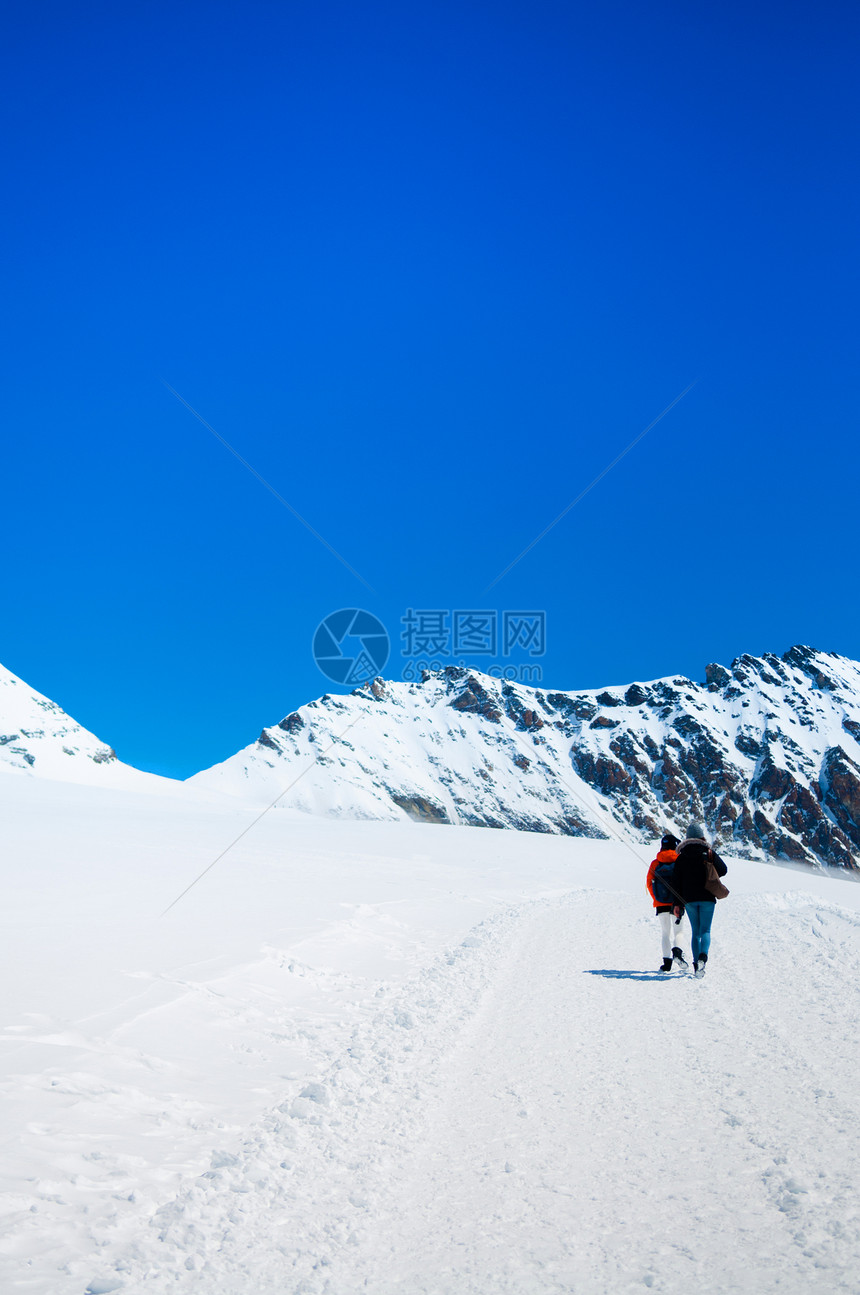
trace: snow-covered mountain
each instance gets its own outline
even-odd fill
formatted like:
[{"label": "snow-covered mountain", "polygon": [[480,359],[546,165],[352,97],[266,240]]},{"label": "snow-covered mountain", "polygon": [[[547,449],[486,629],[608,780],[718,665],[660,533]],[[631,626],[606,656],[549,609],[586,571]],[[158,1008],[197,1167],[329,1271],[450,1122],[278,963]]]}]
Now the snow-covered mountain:
[{"label": "snow-covered mountain", "polygon": [[139,771],[118,760],[113,749],[79,724],[56,704],[0,664],[0,771],[24,773],[64,781],[142,789],[162,789],[174,785],[171,780]]},{"label": "snow-covered mountain", "polygon": [[[402,819],[508,828],[600,838],[617,835],[651,840],[669,825],[681,831],[692,816],[701,820],[726,850],[736,855],[860,869],[860,663],[800,645],[782,655],[741,656],[728,667],[708,665],[703,685],[681,677],[580,692],[550,692],[456,667],[425,674],[419,683],[375,681],[347,696],[323,696],[262,731],[256,743],[183,784],[191,790],[226,792],[257,803],[273,801],[308,812],[346,819]],[[0,769],[65,781],[179,792],[180,784],[132,769],[53,702],[0,666]]]},{"label": "snow-covered mountain", "polygon": [[403,818],[599,837],[618,834],[652,840],[669,826],[682,831],[693,816],[732,854],[858,869],[860,865],[860,663],[798,645],[781,655],[741,656],[728,668],[709,664],[703,685],[681,677],[580,692],[546,692],[456,667],[425,674],[418,684],[376,680],[347,696],[324,696],[262,731],[256,742],[221,764],[194,776],[190,783],[266,802],[281,794],[280,804],[341,818]]}]

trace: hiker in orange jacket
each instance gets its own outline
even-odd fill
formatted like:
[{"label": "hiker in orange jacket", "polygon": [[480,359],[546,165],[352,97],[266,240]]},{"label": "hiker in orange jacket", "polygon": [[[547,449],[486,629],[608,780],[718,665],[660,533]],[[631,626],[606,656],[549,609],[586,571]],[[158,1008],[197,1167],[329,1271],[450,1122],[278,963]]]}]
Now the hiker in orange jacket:
[{"label": "hiker in orange jacket", "polygon": [[680,946],[680,922],[684,914],[684,907],[680,900],[661,879],[660,870],[673,864],[677,859],[676,847],[680,843],[674,834],[668,832],[661,838],[661,849],[647,871],[646,885],[661,925],[663,963],[659,970],[667,973],[675,966],[680,970],[686,970],[688,966]]}]

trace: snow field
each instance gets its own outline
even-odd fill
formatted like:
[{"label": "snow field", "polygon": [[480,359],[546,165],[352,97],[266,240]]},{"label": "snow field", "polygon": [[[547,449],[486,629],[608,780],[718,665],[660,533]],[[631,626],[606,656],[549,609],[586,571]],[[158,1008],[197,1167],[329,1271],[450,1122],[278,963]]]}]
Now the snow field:
[{"label": "snow field", "polygon": [[[158,914],[255,816],[253,809],[209,797],[163,798],[12,776],[0,780],[0,865],[2,869],[0,1079],[3,1115],[0,1164],[0,1290],[79,1295],[95,1277],[109,1281],[99,1265],[113,1238],[120,1248],[187,1181],[208,1168],[213,1150],[229,1149],[252,1122],[302,1087],[341,1054],[364,1005],[414,973],[501,903],[535,888],[561,889],[571,882],[571,856],[561,837],[542,847],[523,886],[522,848],[509,834],[391,824],[337,824],[276,810],[165,919]],[[598,877],[605,850],[598,847],[578,859],[578,875]]]},{"label": "snow field", "polygon": [[0,1289],[34,1295],[185,1292],[205,1295],[472,1295],[665,1291],[788,1293],[859,1291],[857,1052],[860,888],[811,874],[730,861],[730,898],[718,906],[707,977],[659,976],[660,933],[644,892],[645,863],[611,843],[472,829],[390,823],[337,823],[275,810],[163,920],[157,914],[253,816],[253,811],[189,795],[186,801],[11,778],[0,782],[4,892],[3,1154],[0,1160]]},{"label": "snow field", "polygon": [[[378,989],[379,1009],[366,1015],[337,1061],[258,1124],[233,1153],[215,1153],[211,1169],[155,1214],[150,1235],[135,1245],[125,1274],[129,1289],[314,1294],[409,1291],[419,1295],[487,1295],[491,1292],[734,1291],[856,1290],[860,1256],[856,1179],[860,1137],[850,1059],[857,1020],[835,1010],[822,1024],[820,991],[833,967],[860,972],[860,927],[854,915],[807,901],[775,904],[768,896],[749,897],[742,925],[719,931],[709,981],[606,966],[607,912],[647,963],[657,944],[656,926],[629,895],[588,890],[504,910],[394,993]],[[810,975],[799,959],[762,1002],[749,993],[793,920],[801,942],[822,961]],[[821,1047],[837,1015],[836,1082]]]}]

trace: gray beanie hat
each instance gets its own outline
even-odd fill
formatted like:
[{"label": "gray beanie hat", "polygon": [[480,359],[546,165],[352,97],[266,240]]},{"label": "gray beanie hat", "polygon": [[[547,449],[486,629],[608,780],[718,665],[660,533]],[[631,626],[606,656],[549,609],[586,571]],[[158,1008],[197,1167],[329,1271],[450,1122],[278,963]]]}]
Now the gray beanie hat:
[{"label": "gray beanie hat", "polygon": [[705,840],[705,832],[701,825],[695,822],[691,822],[687,829],[687,839],[698,839]]}]

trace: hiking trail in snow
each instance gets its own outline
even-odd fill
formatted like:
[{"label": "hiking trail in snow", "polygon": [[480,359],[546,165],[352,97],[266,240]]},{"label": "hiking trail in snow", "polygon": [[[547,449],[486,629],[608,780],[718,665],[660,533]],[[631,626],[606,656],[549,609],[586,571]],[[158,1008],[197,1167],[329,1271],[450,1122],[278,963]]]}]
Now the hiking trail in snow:
[{"label": "hiking trail in snow", "polygon": [[114,1261],[89,1291],[194,1292],[198,1295],[468,1295],[627,1292],[857,1292],[860,1267],[860,1217],[855,1174],[860,1158],[860,1104],[855,1081],[860,933],[858,914],[810,894],[750,895],[717,912],[708,976],[659,975],[658,925],[629,893],[585,889],[504,909],[398,989],[380,987],[345,1047],[326,1069],[253,1127],[238,1147],[213,1155],[211,1168],[157,1211],[146,1231],[107,1229],[99,1242]]}]

